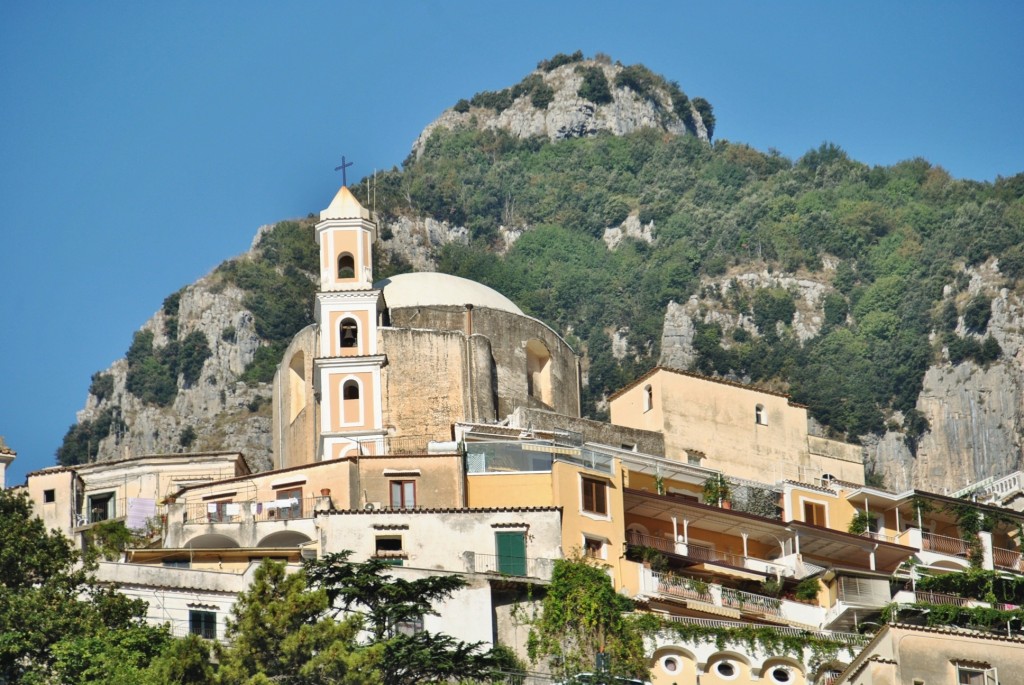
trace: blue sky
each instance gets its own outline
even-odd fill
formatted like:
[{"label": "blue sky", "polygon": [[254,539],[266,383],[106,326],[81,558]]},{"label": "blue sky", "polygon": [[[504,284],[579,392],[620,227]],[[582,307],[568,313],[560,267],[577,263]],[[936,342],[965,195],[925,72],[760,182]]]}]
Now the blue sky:
[{"label": "blue sky", "polygon": [[248,248],[258,226],[324,208],[341,182],[333,168],[344,154],[355,163],[350,179],[402,163],[421,128],[460,98],[516,83],[542,59],[563,51],[604,52],[627,64],[641,62],[715,105],[717,136],[796,157],[828,139],[869,164],[888,164],[921,155],[960,178],[988,180],[1024,171],[1024,4],[978,2],[705,2],[627,3],[602,1],[493,3],[475,2],[0,2],[0,430],[19,455],[8,475],[8,485],[23,481],[25,472],[51,465],[64,433],[84,404],[90,376],[124,354],[136,329],[159,308],[164,297]]}]

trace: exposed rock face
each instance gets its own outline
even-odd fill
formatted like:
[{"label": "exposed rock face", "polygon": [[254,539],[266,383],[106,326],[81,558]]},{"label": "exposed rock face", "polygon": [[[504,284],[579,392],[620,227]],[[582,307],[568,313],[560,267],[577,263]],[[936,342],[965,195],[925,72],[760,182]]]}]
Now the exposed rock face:
[{"label": "exposed rock face", "polygon": [[634,214],[626,218],[620,226],[606,228],[603,235],[603,239],[608,248],[614,250],[626,236],[650,244],[654,243],[654,222],[652,221],[647,224],[641,224],[639,217]]},{"label": "exposed rock face", "polygon": [[398,255],[411,264],[416,271],[432,271],[436,265],[435,256],[438,250],[446,244],[454,242],[465,244],[469,239],[469,229],[459,226],[453,226],[447,222],[440,222],[430,217],[413,219],[406,217],[400,217],[395,220],[382,225],[382,231],[385,227],[391,231],[393,237],[386,242],[386,249]]},{"label": "exposed rock face", "polygon": [[[623,135],[642,128],[654,128],[678,135],[685,134],[685,125],[671,112],[671,98],[663,88],[654,88],[654,98],[642,97],[629,88],[613,86],[615,78],[623,69],[622,65],[588,60],[559,67],[549,72],[535,71],[554,92],[554,98],[542,109],[534,107],[529,94],[521,95],[510,106],[499,113],[490,108],[474,107],[464,113],[449,109],[423,130],[412,146],[412,151],[419,158],[431,133],[439,127],[448,128],[476,127],[482,129],[502,129],[520,138],[540,136],[553,140],[592,136],[602,132]],[[613,102],[598,105],[577,95],[584,77],[575,69],[579,66],[597,67],[603,70],[611,87]],[[707,131],[699,113],[691,106],[696,135],[703,140],[708,140]]]},{"label": "exposed rock face", "polygon": [[690,369],[696,360],[693,344],[697,321],[705,324],[718,323],[725,332],[742,329],[755,336],[759,334],[753,319],[748,311],[737,311],[734,303],[739,295],[749,294],[760,288],[782,288],[795,294],[796,309],[791,325],[792,333],[803,343],[819,334],[823,323],[823,304],[825,296],[832,288],[826,282],[765,271],[731,273],[714,279],[703,279],[700,291],[682,304],[671,302],[667,306],[661,346],[660,364],[681,369]]},{"label": "exposed rock face", "polygon": [[[84,410],[78,413],[78,421],[92,420],[109,407],[124,423],[124,430],[114,429],[99,445],[98,460],[104,461],[148,454],[211,450],[242,451],[254,471],[270,467],[270,384],[248,385],[237,380],[262,343],[254,328],[252,315],[242,304],[243,292],[236,287],[224,284],[215,276],[207,276],[182,290],[178,315],[178,340],[195,331],[202,331],[213,355],[206,360],[199,378],[191,387],[186,387],[182,378],[178,376],[178,392],[172,404],[166,407],[147,404],[126,390],[128,363],[122,358],[105,371],[113,377],[113,394],[101,401],[89,394]],[[166,314],[161,309],[141,329],[154,332],[154,348],[165,346],[169,341],[165,333]],[[196,437],[191,444],[182,444],[186,427],[191,427]]]},{"label": "exposed rock face", "polygon": [[[964,292],[957,294],[950,285],[945,296],[963,301],[981,293],[992,296],[992,313],[987,332],[998,341],[1003,351],[1002,358],[985,369],[968,360],[957,365],[946,363],[928,368],[916,407],[929,422],[930,429],[919,439],[915,457],[900,431],[864,438],[868,467],[883,477],[886,487],[901,491],[912,487],[948,493],[987,477],[1003,475],[1024,467],[1024,310],[1019,294],[1000,287],[1001,279],[993,261],[964,271],[970,278]],[[784,288],[795,294],[797,305],[791,331],[803,343],[819,335],[822,326],[824,297],[832,288],[826,282],[761,271],[737,273],[703,281],[700,292],[684,303],[669,303],[666,311],[659,364],[685,369],[692,368],[697,359],[693,344],[697,323],[718,323],[726,333],[740,327],[753,335],[759,334],[749,314],[735,310],[735,289]],[[956,330],[959,336],[975,335],[966,330],[961,317]]]}]

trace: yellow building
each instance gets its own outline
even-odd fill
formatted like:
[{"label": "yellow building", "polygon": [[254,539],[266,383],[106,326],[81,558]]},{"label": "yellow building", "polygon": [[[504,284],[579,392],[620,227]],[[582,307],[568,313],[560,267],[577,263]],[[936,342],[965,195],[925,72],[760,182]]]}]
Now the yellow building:
[{"label": "yellow building", "polygon": [[856,483],[864,483],[863,457],[859,446],[811,435],[808,430],[807,407],[794,402],[786,395],[666,367],[657,367],[609,397],[610,420],[613,424],[664,433],[666,456],[722,471],[734,477],[772,483],[788,478],[808,483],[826,476]]}]

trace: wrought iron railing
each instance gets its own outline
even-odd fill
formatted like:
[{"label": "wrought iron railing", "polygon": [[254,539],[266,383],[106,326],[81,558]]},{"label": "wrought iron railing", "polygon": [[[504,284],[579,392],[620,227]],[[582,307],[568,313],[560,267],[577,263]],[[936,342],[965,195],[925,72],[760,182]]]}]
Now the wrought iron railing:
[{"label": "wrought iron railing", "polygon": [[[863,645],[869,640],[870,636],[854,633],[831,631],[814,631],[788,626],[781,626],[773,625],[769,626],[772,631],[785,635],[800,636],[813,635],[853,645]],[[667,616],[667,621],[698,625],[714,628],[749,628],[752,624],[748,622],[719,620],[699,617],[679,616]]]},{"label": "wrought iron railing", "polygon": [[682,598],[696,600],[711,604],[715,603],[714,597],[710,592],[710,584],[693,579],[657,573],[651,573],[655,584],[655,591],[665,595]]},{"label": "wrought iron railing", "polygon": [[476,573],[485,573],[550,580],[554,563],[553,559],[521,557],[505,555],[483,554],[473,552],[471,556],[472,562],[472,571]]},{"label": "wrought iron railing", "polygon": [[747,612],[759,613],[774,616],[781,616],[782,612],[780,599],[755,594],[729,588],[722,588],[722,605],[728,607]]},{"label": "wrought iron railing", "polygon": [[1024,563],[1022,563],[1022,553],[1019,551],[1015,551],[1002,548],[993,548],[993,562],[995,567],[1003,569],[1020,572],[1024,572]]},{"label": "wrought iron railing", "polygon": [[970,599],[948,594],[924,591],[915,591],[914,594],[916,603],[934,604],[939,605],[966,606],[972,601]]},{"label": "wrought iron railing", "polygon": [[219,502],[195,502],[186,504],[184,508],[184,524],[239,523],[246,521],[276,521],[312,518],[319,503],[325,502],[325,497],[311,496],[310,497],[263,501]]},{"label": "wrought iron railing", "polygon": [[970,548],[967,542],[959,538],[950,537],[922,531],[922,546],[924,550],[957,556],[969,556]]}]

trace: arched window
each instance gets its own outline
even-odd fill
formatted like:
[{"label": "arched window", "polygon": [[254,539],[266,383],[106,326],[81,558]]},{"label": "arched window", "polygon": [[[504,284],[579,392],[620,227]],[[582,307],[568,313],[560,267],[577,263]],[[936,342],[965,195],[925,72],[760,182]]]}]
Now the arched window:
[{"label": "arched window", "polygon": [[758,425],[768,425],[768,420],[766,411],[764,405],[758,404],[755,408],[755,420]]},{"label": "arched window", "polygon": [[343,385],[342,395],[344,400],[358,400],[360,397],[360,393],[359,384],[354,380],[347,380]]},{"label": "arched window", "polygon": [[551,362],[550,352],[545,344],[538,339],[529,340],[526,347],[527,363],[527,391],[529,395],[549,406],[553,403],[552,395]]},{"label": "arched window", "polygon": [[649,384],[644,387],[644,398],[643,411],[645,412],[650,411],[653,407],[653,387]]},{"label": "arched window", "polygon": [[349,318],[341,320],[339,334],[340,348],[351,348],[358,347],[358,324],[356,320]]},{"label": "arched window", "polygon": [[355,277],[355,264],[353,256],[348,253],[342,253],[338,259],[338,279],[351,279]]},{"label": "arched window", "polygon": [[290,411],[289,412],[289,421],[293,422],[306,404],[305,357],[304,353],[300,349],[292,358],[289,364],[288,378]]}]

